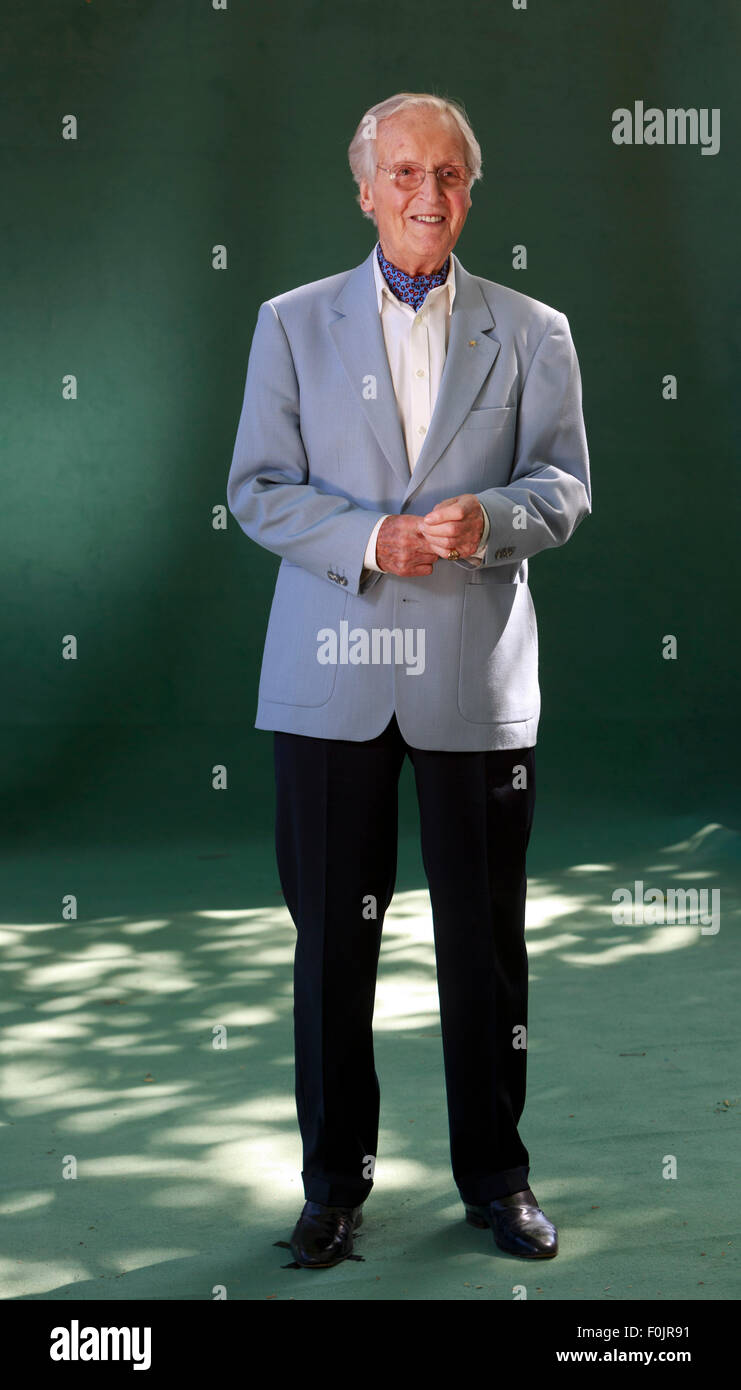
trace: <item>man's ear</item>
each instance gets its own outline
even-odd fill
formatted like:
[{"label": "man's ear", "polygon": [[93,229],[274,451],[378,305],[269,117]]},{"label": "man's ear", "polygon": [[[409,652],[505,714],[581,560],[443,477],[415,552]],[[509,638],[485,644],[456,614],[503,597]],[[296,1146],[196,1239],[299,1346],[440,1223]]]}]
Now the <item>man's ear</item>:
[{"label": "man's ear", "polygon": [[371,213],[374,211],[373,202],[370,185],[366,179],[361,179],[359,187],[359,201],[362,211]]}]

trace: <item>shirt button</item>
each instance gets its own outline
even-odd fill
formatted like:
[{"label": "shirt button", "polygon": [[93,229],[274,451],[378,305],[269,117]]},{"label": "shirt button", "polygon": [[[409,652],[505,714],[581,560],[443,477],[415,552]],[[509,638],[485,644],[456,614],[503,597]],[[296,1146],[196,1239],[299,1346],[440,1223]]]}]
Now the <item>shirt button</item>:
[{"label": "shirt button", "polygon": [[425,425],[421,425],[419,426],[418,427],[418,434],[422,435],[426,433],[426,427]]},{"label": "shirt button", "polygon": [[421,378],[425,376],[425,371],[422,369],[417,369],[417,370],[415,374],[417,377]]}]

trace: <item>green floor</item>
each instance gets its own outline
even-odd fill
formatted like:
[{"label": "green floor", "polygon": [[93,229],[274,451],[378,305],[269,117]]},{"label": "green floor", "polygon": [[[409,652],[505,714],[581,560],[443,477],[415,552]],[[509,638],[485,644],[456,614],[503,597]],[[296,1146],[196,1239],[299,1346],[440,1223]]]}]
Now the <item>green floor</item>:
[{"label": "green floor", "polygon": [[[245,846],[196,843],[16,853],[5,867],[6,901],[22,906],[3,927],[4,1117],[2,1298],[66,1300],[209,1300],[224,1288],[229,1299],[512,1299],[516,1285],[538,1300],[723,1300],[739,1298],[739,1155],[738,934],[741,879],[741,835],[700,815],[610,814],[567,814],[546,795],[536,817],[529,863],[528,935],[531,973],[528,1102],[520,1129],[531,1156],[531,1186],[561,1234],[558,1259],[532,1264],[498,1252],[489,1233],[466,1226],[450,1171],[431,924],[415,837],[402,840],[397,894],[385,927],[375,1024],[383,1109],[376,1179],[353,1260],[323,1272],[293,1269],[286,1241],[303,1203],[293,1085],[291,986],[294,932],[281,901],[269,838]],[[718,887],[721,894],[721,930],[703,936],[698,926],[615,926],[610,891],[638,879],[651,886]],[[79,920],[59,925],[59,903],[65,893],[77,894]],[[213,1029],[227,1028],[228,1047],[213,1047]],[[676,1159],[676,1178],[662,1176],[669,1155]],[[62,1176],[75,1159],[77,1178]]]}]

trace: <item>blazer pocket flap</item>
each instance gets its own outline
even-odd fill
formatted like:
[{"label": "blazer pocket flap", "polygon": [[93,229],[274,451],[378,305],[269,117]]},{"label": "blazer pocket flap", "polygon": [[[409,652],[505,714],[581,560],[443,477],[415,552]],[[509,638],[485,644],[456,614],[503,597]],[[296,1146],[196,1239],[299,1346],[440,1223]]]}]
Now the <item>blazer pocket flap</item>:
[{"label": "blazer pocket flap", "polygon": [[483,407],[472,410],[464,421],[464,428],[487,428],[491,430],[498,430],[515,423],[517,411],[517,406],[507,407]]}]

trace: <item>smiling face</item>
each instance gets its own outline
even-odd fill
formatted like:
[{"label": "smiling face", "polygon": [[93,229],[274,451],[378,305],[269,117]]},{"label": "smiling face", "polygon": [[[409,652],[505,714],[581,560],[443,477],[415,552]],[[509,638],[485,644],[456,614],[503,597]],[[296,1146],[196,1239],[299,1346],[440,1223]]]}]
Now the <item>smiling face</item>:
[{"label": "smiling face", "polygon": [[[375,212],[382,252],[391,263],[409,275],[430,274],[441,268],[460,235],[471,204],[470,190],[466,187],[455,189],[441,187],[434,173],[427,172],[423,185],[411,192],[400,190],[384,171],[378,168],[372,184],[363,178],[360,183],[360,205],[365,212]],[[466,152],[461,132],[453,119],[434,109],[411,107],[383,120],[377,128],[376,152],[378,165],[391,166],[405,160],[422,165],[429,171],[447,163],[466,164]]]}]

